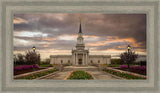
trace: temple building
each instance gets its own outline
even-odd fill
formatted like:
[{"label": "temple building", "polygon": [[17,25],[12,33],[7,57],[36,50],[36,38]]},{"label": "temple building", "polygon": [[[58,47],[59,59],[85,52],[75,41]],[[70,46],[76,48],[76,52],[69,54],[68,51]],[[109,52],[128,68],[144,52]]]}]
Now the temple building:
[{"label": "temple building", "polygon": [[50,64],[60,64],[75,65],[84,65],[99,64],[111,64],[111,55],[91,55],[89,54],[89,50],[85,48],[85,45],[82,31],[81,24],[81,20],[80,18],[80,23],[78,35],[77,39],[77,43],[75,47],[76,48],[73,48],[71,52],[73,54],[71,55],[51,55],[50,58]]}]

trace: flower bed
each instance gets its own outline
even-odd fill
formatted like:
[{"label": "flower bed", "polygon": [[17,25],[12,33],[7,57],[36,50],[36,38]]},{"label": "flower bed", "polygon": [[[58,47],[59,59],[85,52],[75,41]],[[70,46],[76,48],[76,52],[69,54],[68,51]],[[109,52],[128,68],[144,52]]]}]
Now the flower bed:
[{"label": "flower bed", "polygon": [[58,70],[56,69],[50,69],[52,70],[48,70],[44,72],[41,72],[29,75],[25,75],[24,77],[17,78],[13,78],[16,79],[33,79],[46,75],[54,72]]},{"label": "flower bed", "polygon": [[92,80],[93,79],[92,75],[87,72],[83,71],[73,71],[73,73],[72,71],[67,79],[79,79]]},{"label": "flower bed", "polygon": [[[19,66],[15,66],[14,69],[14,75],[17,75],[25,73],[32,72],[33,70],[33,65],[21,65]],[[45,68],[39,68],[39,67],[36,63],[35,67],[34,71],[40,70]]]},{"label": "flower bed", "polygon": [[[146,75],[146,66],[130,66],[130,72],[138,73],[139,74]],[[128,66],[126,65],[121,65],[119,69],[122,70],[128,71],[126,70],[128,70]]]},{"label": "flower bed", "polygon": [[[14,67],[14,71],[18,71],[30,69],[33,69],[33,65],[19,65],[21,66],[16,66]],[[36,64],[35,63],[35,68],[39,68],[40,67]]]},{"label": "flower bed", "polygon": [[141,77],[134,74],[130,74],[126,73],[113,70],[109,69],[105,69],[102,71],[104,71],[117,76],[128,79],[146,79],[146,77]]}]

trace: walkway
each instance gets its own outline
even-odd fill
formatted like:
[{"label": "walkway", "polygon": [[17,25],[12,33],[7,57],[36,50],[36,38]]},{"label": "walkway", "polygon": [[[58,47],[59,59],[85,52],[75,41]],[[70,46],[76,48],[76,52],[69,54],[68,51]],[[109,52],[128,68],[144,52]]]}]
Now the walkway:
[{"label": "walkway", "polygon": [[50,74],[49,75],[38,78],[39,79],[45,79],[60,80],[65,80],[68,75],[69,77],[70,72],[74,71],[75,70],[82,70],[90,73],[94,78],[94,80],[108,80],[119,79],[117,78],[112,76],[112,75],[102,71],[98,71],[98,68],[93,66],[89,66],[79,67],[72,66],[68,66],[66,67],[65,67],[63,71],[60,72],[60,71]]},{"label": "walkway", "polygon": [[102,71],[86,71],[89,72],[94,78],[94,80],[114,80],[119,78],[114,77],[110,74]]}]

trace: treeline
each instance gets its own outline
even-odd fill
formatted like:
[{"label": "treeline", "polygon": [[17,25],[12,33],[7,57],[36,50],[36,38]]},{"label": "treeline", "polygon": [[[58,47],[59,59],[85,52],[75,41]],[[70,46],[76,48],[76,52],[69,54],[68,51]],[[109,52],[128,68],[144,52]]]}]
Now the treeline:
[{"label": "treeline", "polygon": [[14,54],[14,65],[29,65],[36,64],[40,64],[40,54],[36,53],[37,52],[29,51],[30,50],[26,51],[25,55],[18,53],[20,54]]}]

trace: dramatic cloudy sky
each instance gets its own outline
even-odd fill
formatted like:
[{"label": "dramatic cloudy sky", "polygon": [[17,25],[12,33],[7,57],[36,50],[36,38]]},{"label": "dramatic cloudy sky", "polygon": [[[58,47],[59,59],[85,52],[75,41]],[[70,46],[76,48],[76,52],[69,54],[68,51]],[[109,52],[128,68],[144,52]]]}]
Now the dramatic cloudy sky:
[{"label": "dramatic cloudy sky", "polygon": [[90,54],[111,54],[112,58],[117,57],[121,53],[125,51],[128,44],[130,44],[134,50],[135,51],[140,55],[146,55],[146,15],[144,14],[16,14],[15,13],[13,22],[14,24],[14,53],[23,53],[27,50],[31,50],[32,46],[36,46],[37,48],[37,52],[41,53],[41,58],[49,58],[50,55],[65,54],[71,54],[71,49],[76,45],[76,41],[77,35],[79,28],[79,17],[81,17],[82,21],[82,31],[84,34],[84,39],[86,47],[90,50]]}]

